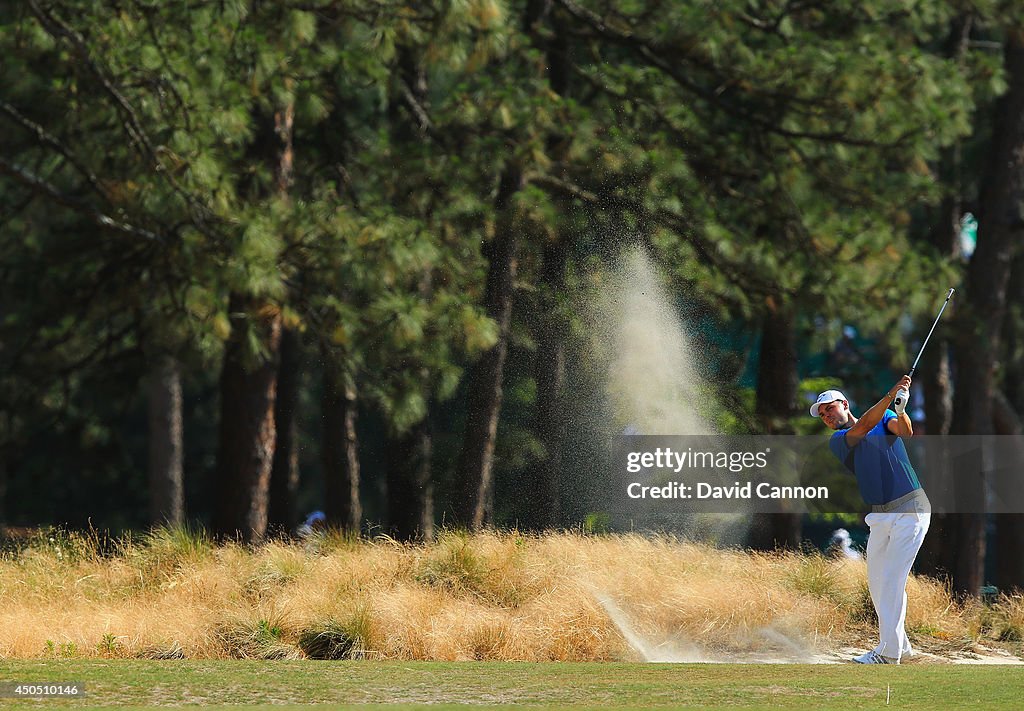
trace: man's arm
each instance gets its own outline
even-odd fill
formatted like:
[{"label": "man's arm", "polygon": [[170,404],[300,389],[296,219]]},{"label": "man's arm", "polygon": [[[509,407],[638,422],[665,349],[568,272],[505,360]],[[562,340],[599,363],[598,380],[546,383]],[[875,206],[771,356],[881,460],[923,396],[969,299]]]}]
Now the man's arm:
[{"label": "man's arm", "polygon": [[[851,448],[857,445],[867,434],[873,428],[881,421],[889,404],[895,396],[896,392],[902,388],[909,389],[911,381],[911,377],[904,375],[897,384],[893,386],[887,394],[867,411],[845,434],[847,443]],[[909,417],[904,413],[902,417],[905,417],[909,427]]]},{"label": "man's arm", "polygon": [[913,431],[912,422],[905,410],[903,413],[899,413],[896,418],[889,420],[886,424],[887,431],[891,434],[902,437],[909,437],[913,436]]}]

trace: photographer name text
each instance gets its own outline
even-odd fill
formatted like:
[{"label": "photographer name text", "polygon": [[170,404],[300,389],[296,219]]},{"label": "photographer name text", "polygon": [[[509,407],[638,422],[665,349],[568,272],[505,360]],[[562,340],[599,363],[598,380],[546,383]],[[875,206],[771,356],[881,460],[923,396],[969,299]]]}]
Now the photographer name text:
[{"label": "photographer name text", "polygon": [[681,499],[714,500],[789,499],[793,500],[816,499],[829,499],[829,491],[827,486],[780,486],[765,482],[748,481],[742,484],[738,481],[731,485],[725,486],[699,482],[688,484],[681,482],[672,482],[662,485],[654,486],[644,485],[639,482],[632,482],[627,487],[627,495],[632,499]]}]

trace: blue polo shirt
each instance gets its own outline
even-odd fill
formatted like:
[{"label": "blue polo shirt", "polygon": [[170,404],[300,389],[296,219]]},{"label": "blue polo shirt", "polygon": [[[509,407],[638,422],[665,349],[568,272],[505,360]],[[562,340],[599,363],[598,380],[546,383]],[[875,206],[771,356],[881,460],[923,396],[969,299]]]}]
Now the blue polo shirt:
[{"label": "blue polo shirt", "polygon": [[860,492],[865,502],[870,505],[884,504],[901,497],[921,487],[917,474],[910,462],[902,439],[888,432],[886,424],[897,417],[896,413],[887,409],[881,421],[854,447],[849,447],[845,436],[848,429],[838,430],[830,437],[830,450],[856,476]]}]

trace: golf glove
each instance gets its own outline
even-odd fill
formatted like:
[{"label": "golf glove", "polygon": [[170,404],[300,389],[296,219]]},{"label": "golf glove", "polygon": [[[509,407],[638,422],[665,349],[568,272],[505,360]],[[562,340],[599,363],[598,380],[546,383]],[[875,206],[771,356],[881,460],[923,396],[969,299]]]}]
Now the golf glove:
[{"label": "golf glove", "polygon": [[902,415],[904,413],[909,397],[909,390],[905,389],[900,389],[895,396],[893,409],[898,415]]}]

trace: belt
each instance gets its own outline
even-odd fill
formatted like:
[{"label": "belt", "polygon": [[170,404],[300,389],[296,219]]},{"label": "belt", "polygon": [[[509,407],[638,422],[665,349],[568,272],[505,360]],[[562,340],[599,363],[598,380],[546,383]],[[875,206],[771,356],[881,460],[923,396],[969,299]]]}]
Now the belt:
[{"label": "belt", "polygon": [[[871,513],[879,513],[894,512],[902,508],[909,503],[920,500],[923,505],[925,510],[930,512],[930,503],[923,489],[918,489],[884,504],[876,505],[871,505]],[[910,513],[917,512],[917,506],[911,508]]]}]

